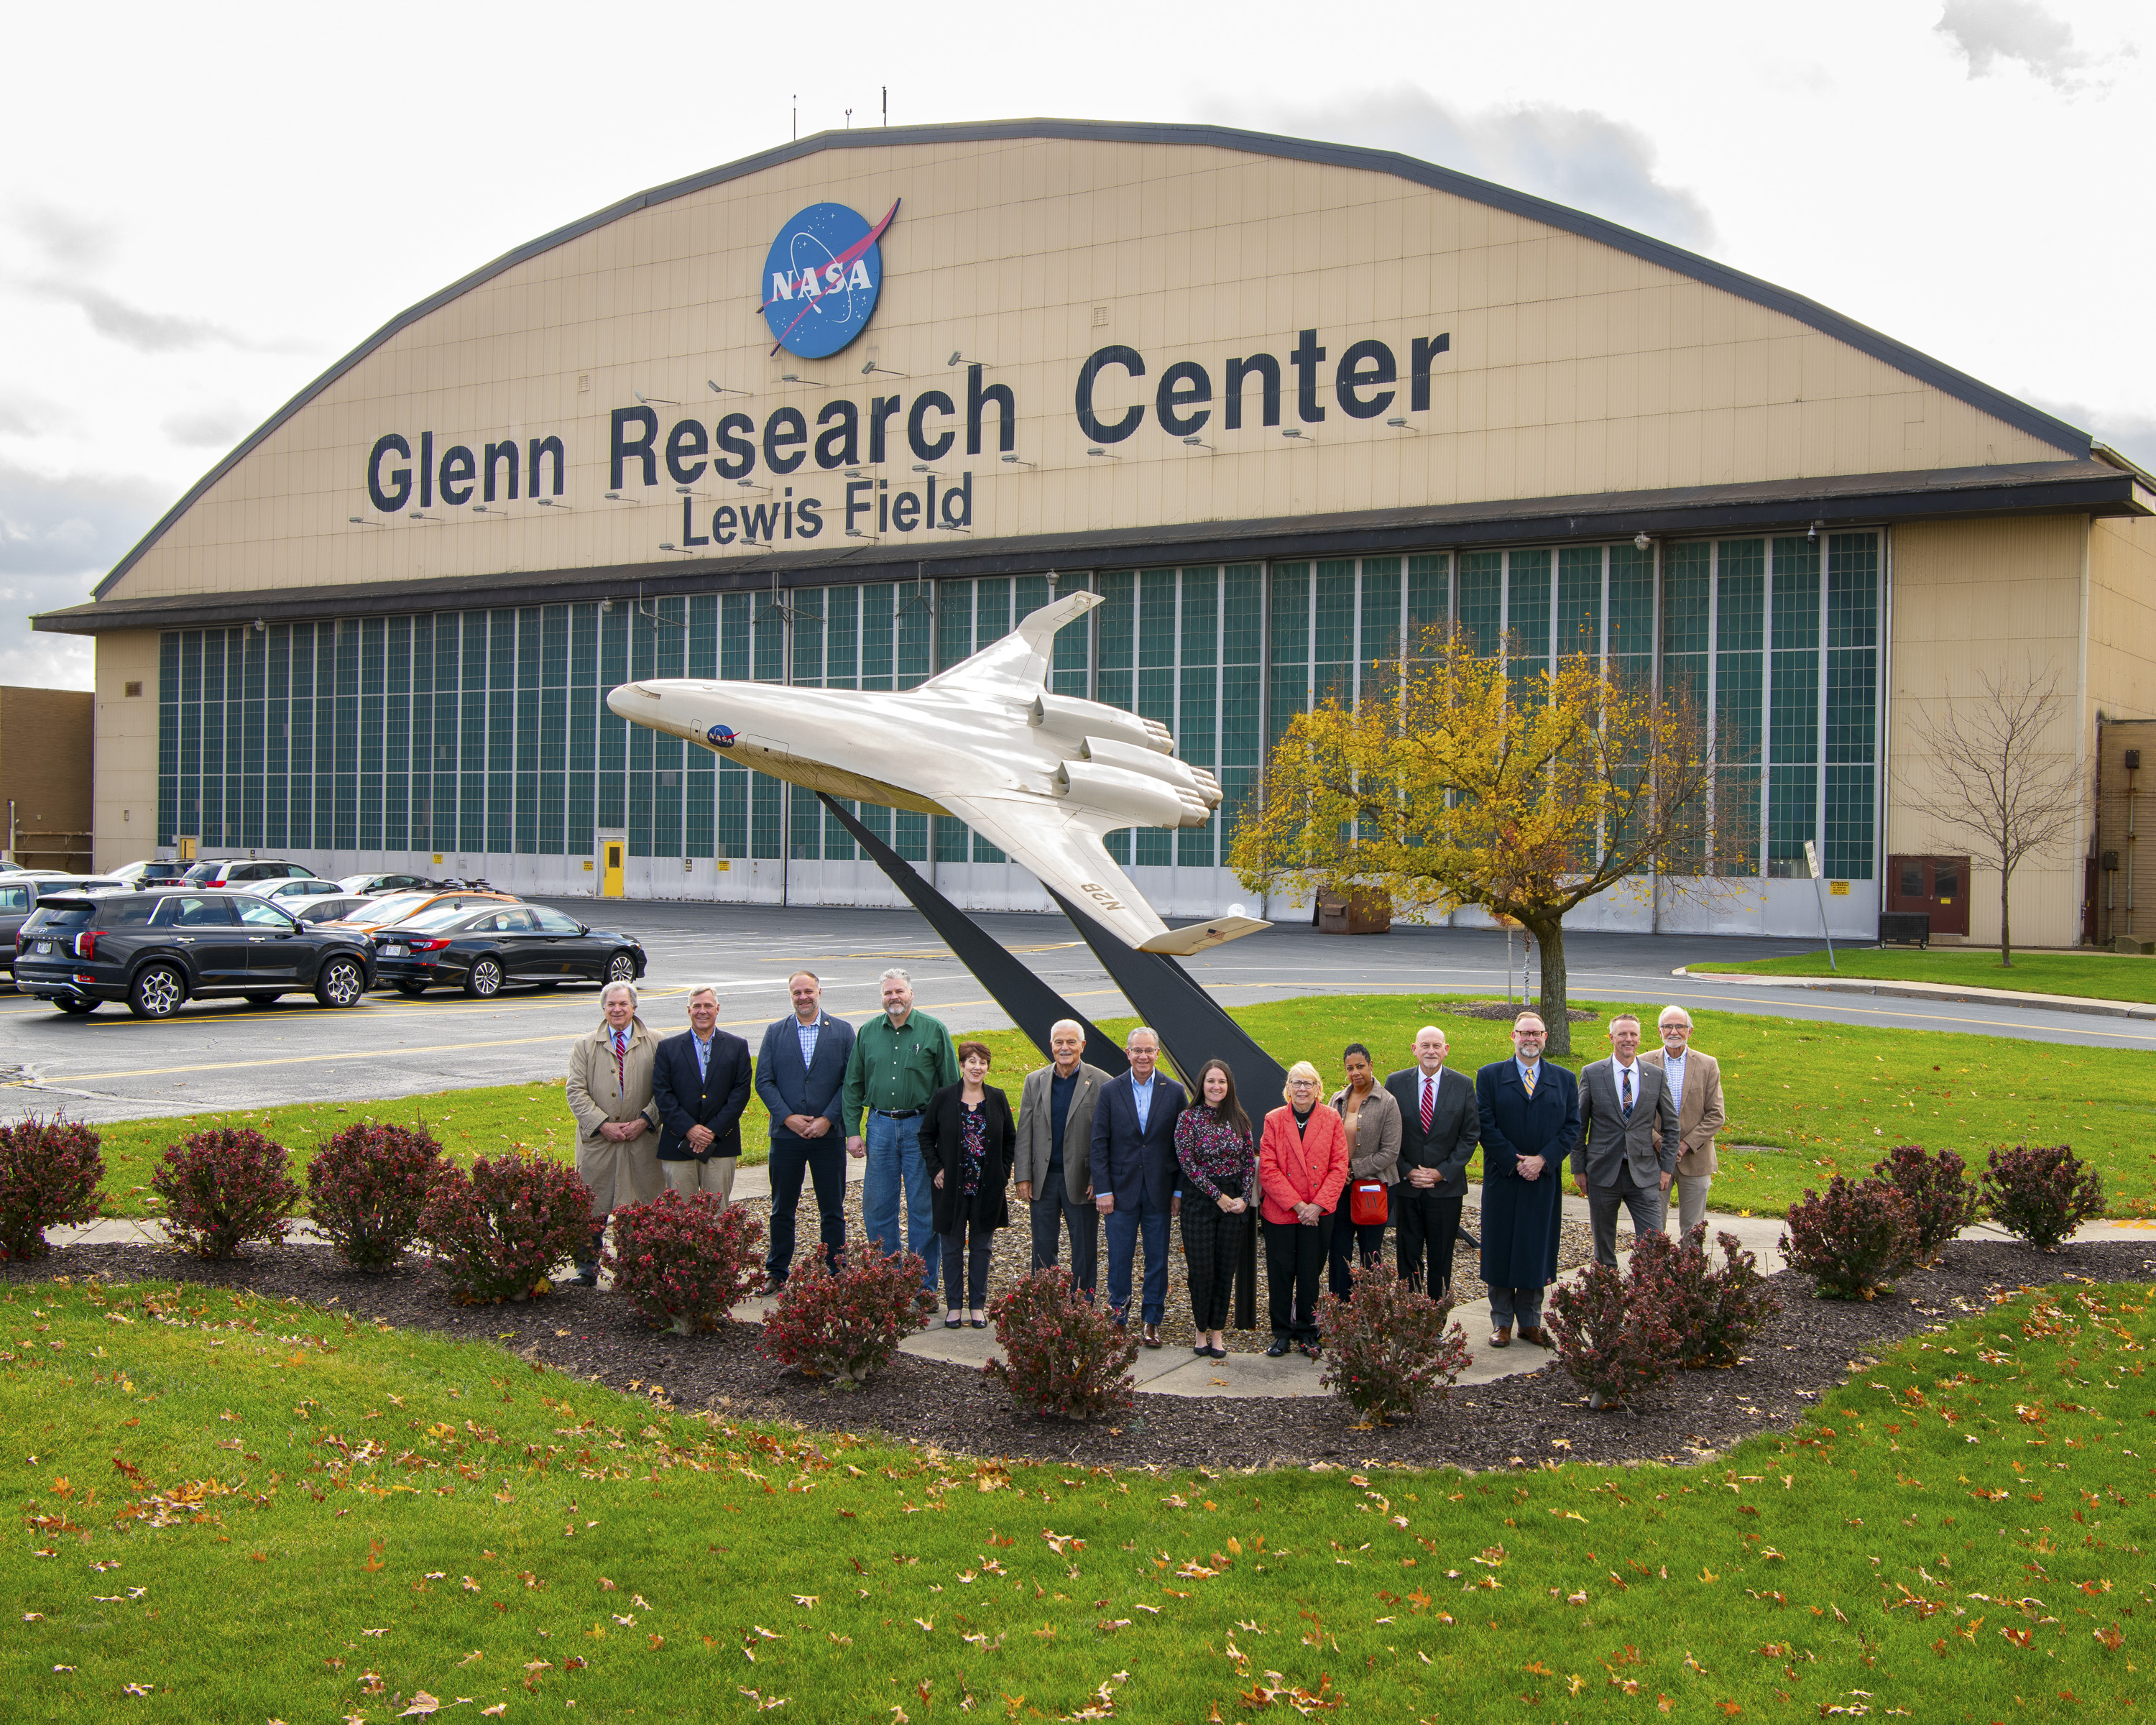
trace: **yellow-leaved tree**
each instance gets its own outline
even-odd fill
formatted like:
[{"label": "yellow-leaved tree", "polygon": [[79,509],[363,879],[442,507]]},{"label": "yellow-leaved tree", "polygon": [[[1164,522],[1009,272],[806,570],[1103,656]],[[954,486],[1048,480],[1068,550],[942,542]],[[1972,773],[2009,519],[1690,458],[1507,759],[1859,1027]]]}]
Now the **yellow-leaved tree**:
[{"label": "yellow-leaved tree", "polygon": [[1466,634],[1440,628],[1426,631],[1419,653],[1404,663],[1379,661],[1353,707],[1330,701],[1295,717],[1270,754],[1262,794],[1235,830],[1229,861],[1247,889],[1294,893],[1382,891],[1404,916],[1473,906],[1522,923],[1542,948],[1540,1006],[1554,1055],[1569,1054],[1563,917],[1584,901],[1656,870],[1676,875],[1693,890],[1712,891],[1715,873],[1757,871],[1758,782],[1755,762],[1716,747],[1690,688],[1654,690],[1651,681],[1583,654],[1524,674],[1516,651],[1481,655]]}]

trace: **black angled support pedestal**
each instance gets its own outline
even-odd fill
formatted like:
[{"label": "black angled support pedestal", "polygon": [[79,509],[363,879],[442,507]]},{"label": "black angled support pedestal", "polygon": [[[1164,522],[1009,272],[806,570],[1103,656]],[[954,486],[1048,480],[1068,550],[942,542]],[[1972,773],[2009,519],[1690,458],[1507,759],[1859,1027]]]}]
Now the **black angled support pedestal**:
[{"label": "black angled support pedestal", "polygon": [[1083,1026],[1086,1034],[1085,1060],[1115,1076],[1128,1070],[1123,1050],[933,887],[911,865],[828,794],[818,793],[820,801],[845,827],[853,839],[910,901],[1018,1026],[1045,1056],[1050,1051],[1050,1029],[1059,1019],[1070,1019]]},{"label": "black angled support pedestal", "polygon": [[[1237,1096],[1257,1132],[1265,1113],[1281,1104],[1286,1072],[1173,957],[1132,948],[1078,907],[1050,889],[1053,896],[1145,1024],[1158,1034],[1163,1048],[1188,1081],[1209,1059],[1223,1060],[1235,1075]],[[1246,1194],[1245,1226],[1237,1258],[1235,1327],[1245,1331],[1255,1327],[1259,1194]]]}]

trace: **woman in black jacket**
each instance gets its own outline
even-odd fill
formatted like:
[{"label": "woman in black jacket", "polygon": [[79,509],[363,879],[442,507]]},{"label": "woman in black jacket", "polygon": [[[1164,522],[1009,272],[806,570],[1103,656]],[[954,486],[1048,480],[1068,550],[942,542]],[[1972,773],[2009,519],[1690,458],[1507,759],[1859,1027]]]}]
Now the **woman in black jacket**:
[{"label": "woman in black jacket", "polygon": [[[975,1329],[985,1328],[986,1292],[994,1230],[1009,1224],[1005,1192],[1011,1173],[1016,1131],[1005,1092],[983,1083],[993,1060],[989,1050],[979,1042],[968,1041],[956,1049],[963,1081],[932,1096],[921,1123],[920,1142],[924,1163],[932,1174],[932,1218],[942,1248],[942,1281],[947,1302],[958,1291],[961,1260],[966,1260],[969,1321]],[[964,1320],[953,1301],[947,1308],[946,1329],[958,1328]]]}]

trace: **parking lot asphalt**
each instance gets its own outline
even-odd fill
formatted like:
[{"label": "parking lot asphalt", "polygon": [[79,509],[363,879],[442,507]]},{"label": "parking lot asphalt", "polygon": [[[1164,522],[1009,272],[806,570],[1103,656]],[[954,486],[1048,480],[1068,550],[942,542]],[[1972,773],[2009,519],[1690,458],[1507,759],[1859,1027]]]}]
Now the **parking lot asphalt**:
[{"label": "parking lot asphalt", "polygon": [[[190,1004],[167,1021],[141,1021],[116,1004],[86,1018],[65,1016],[45,1003],[0,991],[0,1118],[61,1110],[91,1122],[348,1098],[376,1099],[561,1076],[568,1044],[598,1022],[597,984],[471,1000],[447,991],[412,1000],[380,991],[352,1010],[324,1009],[303,994],[259,1009],[234,1000]],[[894,964],[913,974],[918,1004],[958,1031],[1004,1027],[1009,1020],[916,912],[898,911],[562,901],[568,914],[639,937],[649,957],[643,1016],[665,1034],[685,1025],[686,988],[708,981],[721,992],[722,1024],[752,1040],[786,1009],[787,974],[805,966],[824,978],[826,1008],[858,1022],[877,1009],[879,975]],[[1572,998],[1663,1002],[1781,1017],[2156,1050],[2156,1024],[1986,1004],[1765,991],[1671,975],[1677,966],[1813,950],[1815,942],[1723,937],[1579,933],[1567,940]],[[1193,976],[1229,1006],[1306,994],[1387,992],[1506,993],[1507,948],[1502,932],[1401,929],[1387,937],[1330,937],[1285,924],[1188,960]],[[1087,1016],[1108,1019],[1129,1011],[1120,993],[1061,916],[985,913],[975,920]]]}]

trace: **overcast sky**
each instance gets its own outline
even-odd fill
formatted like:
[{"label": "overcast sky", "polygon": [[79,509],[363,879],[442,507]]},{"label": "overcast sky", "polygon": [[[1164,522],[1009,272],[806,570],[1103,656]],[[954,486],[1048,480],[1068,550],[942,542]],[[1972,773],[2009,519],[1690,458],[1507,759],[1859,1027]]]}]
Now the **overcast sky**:
[{"label": "overcast sky", "polygon": [[1397,149],[1595,212],[1803,293],[2068,419],[2156,466],[2156,347],[2135,334],[2155,244],[2141,217],[2156,33],[2138,7],[2061,0],[1817,0],[1803,8],[1552,3],[1526,9],[1385,3],[1178,8],[1102,0],[1078,9],[952,3],[912,13],[830,0],[813,8],[462,4],[9,8],[0,146],[0,682],[89,686],[89,644],[28,632],[27,614],[77,601],[187,486],[306,382],[403,308],[511,247],[632,192],[770,146],[799,131],[877,122],[885,85],[894,124],[1037,116],[1220,122]]}]

